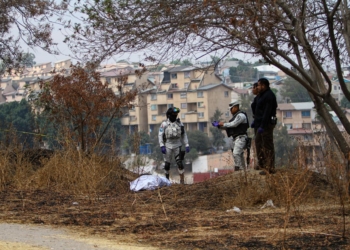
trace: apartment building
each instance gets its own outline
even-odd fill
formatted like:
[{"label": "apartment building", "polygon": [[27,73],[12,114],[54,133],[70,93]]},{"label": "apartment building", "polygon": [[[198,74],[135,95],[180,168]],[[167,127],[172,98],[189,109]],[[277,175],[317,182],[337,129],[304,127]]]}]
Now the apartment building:
[{"label": "apartment building", "polygon": [[149,88],[148,84],[149,85],[153,86],[152,82],[147,81],[147,75],[143,75],[139,78],[135,73],[135,69],[129,65],[127,66],[124,65],[120,66],[115,65],[106,67],[100,70],[101,76],[101,82],[108,85],[113,91],[116,95],[120,95],[128,91],[138,89],[139,94],[137,95],[135,99],[132,103],[132,107],[122,107],[121,114],[121,123],[127,133],[131,133],[141,131],[148,132],[147,123],[147,106],[146,99],[147,91],[144,91],[144,88]]},{"label": "apartment building", "polygon": [[[324,142],[325,130],[317,117],[317,114],[313,102],[304,102],[302,103],[286,103],[278,104],[277,115],[279,121],[287,128],[288,134],[298,142],[298,154],[301,159],[305,159],[306,165],[310,168],[318,168],[322,165],[323,159],[322,147],[324,147]],[[332,112],[330,112],[335,122],[341,127],[342,127],[337,116]],[[346,116],[349,118],[350,114],[346,112]]]},{"label": "apartment building", "polygon": [[50,62],[38,64],[30,68],[24,68],[22,71],[14,73],[15,72],[7,72],[1,77],[0,86],[0,92],[1,90],[0,99],[0,103],[10,102],[15,101],[20,101],[24,98],[27,98],[31,91],[39,91],[40,89],[39,84],[41,80],[47,80],[51,78],[54,74],[59,73],[68,74],[70,73],[71,59],[59,61],[54,63],[54,68]]},{"label": "apartment building", "polygon": [[[222,83],[222,79],[215,73],[214,67],[200,68],[192,66],[184,66],[168,68],[162,72],[156,72],[146,73],[141,76],[135,75],[135,69],[130,65],[124,65],[121,67],[114,65],[110,65],[99,69],[101,76],[101,81],[106,84],[118,95],[130,90],[138,89],[138,96],[132,104],[132,108],[128,107],[123,108],[122,124],[129,133],[135,131],[141,131],[150,132],[158,126],[166,119],[165,114],[169,107],[175,106],[181,108],[180,117],[187,131],[199,130],[209,134],[210,130],[211,118],[217,109],[225,113],[225,118],[229,118],[230,114],[227,111],[228,104],[232,101],[232,89],[228,86]],[[40,64],[25,70],[19,77],[8,75],[1,79],[2,97],[0,102],[19,101],[28,95],[29,89],[34,90],[39,90],[38,82],[42,79],[48,79],[57,72],[69,73],[69,68],[71,64],[70,60],[65,60],[54,63],[54,67],[51,67],[51,63]]]},{"label": "apartment building", "polygon": [[163,79],[160,84],[153,89],[148,91],[147,100],[148,106],[148,123],[150,132],[157,128],[166,117],[166,111],[171,107],[177,107],[181,109],[179,116],[187,131],[199,130],[210,135],[210,130],[211,118],[214,114],[217,108],[222,112],[227,110],[228,105],[231,101],[231,88],[223,84],[221,78],[216,75],[213,67],[203,69],[192,66],[180,66],[167,69],[164,73]]}]

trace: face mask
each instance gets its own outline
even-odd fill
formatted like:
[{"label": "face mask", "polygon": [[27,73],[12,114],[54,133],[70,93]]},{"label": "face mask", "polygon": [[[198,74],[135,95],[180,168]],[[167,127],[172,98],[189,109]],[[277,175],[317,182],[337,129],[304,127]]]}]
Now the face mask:
[{"label": "face mask", "polygon": [[177,118],[177,115],[169,115],[169,119],[171,122],[175,122]]}]

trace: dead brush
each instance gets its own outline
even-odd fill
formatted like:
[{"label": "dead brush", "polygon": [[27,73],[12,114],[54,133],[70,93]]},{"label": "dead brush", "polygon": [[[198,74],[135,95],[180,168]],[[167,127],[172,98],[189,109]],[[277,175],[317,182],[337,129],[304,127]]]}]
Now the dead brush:
[{"label": "dead brush", "polygon": [[23,148],[23,144],[17,142],[17,137],[15,136],[11,138],[8,134],[6,144],[2,144],[0,154],[1,154],[0,161],[0,192],[9,188],[27,189],[27,185],[26,181],[35,171],[35,166],[32,165],[31,160],[25,153],[25,149]]},{"label": "dead brush", "polygon": [[[269,195],[266,189],[265,184],[261,180],[263,177],[259,175],[257,171],[250,171],[247,170],[243,171],[235,172],[222,179],[223,181],[218,182],[219,185],[215,186],[217,194],[221,195],[220,204],[217,204],[224,209],[229,209],[235,206],[245,207],[254,206],[263,202],[265,202]],[[232,156],[231,156],[224,159],[227,169],[234,169],[234,164]]]},{"label": "dead brush", "polygon": [[[342,237],[345,238],[346,234],[346,217],[349,212],[349,203],[350,199],[349,195],[350,189],[350,175],[349,170],[347,165],[349,160],[344,158],[334,142],[330,141],[328,136],[323,135],[319,135],[317,138],[318,143],[323,145],[318,153],[318,156],[325,160],[318,165],[318,171],[324,174],[327,180],[335,194],[335,197],[337,197],[340,207],[340,212],[342,216]],[[345,132],[344,137],[349,142],[349,136]]]},{"label": "dead brush", "polygon": [[127,192],[128,188],[128,176],[122,167],[121,162],[117,159],[110,160],[95,154],[89,155],[83,155],[74,150],[56,152],[54,156],[40,169],[30,178],[31,186],[37,189],[51,189],[62,192],[69,193],[76,195],[87,195],[91,199],[97,197],[98,194],[106,192],[112,189],[118,190],[121,194]]}]

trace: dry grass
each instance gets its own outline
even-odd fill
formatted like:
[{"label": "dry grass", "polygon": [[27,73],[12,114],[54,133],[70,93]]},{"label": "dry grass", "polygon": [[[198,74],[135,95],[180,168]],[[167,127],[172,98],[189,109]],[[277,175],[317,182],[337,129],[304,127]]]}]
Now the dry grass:
[{"label": "dry grass", "polygon": [[[117,157],[110,158],[93,155],[86,156],[72,150],[56,152],[48,158],[43,158],[39,166],[35,164],[22,152],[18,151],[15,162],[11,153],[3,153],[0,162],[1,175],[0,180],[1,188],[0,219],[7,222],[40,223],[73,227],[78,230],[113,238],[114,235],[125,236],[125,241],[141,241],[161,248],[184,249],[196,249],[277,248],[328,248],[343,249],[347,247],[347,238],[349,229],[349,202],[347,192],[344,192],[344,183],[338,175],[324,175],[309,171],[303,164],[295,164],[289,168],[279,169],[275,175],[262,176],[256,171],[232,173],[192,185],[175,185],[154,191],[144,191],[136,193],[129,191],[129,181],[134,180],[137,176],[122,168],[121,160]],[[268,199],[272,200],[276,208],[259,209]],[[235,206],[241,209],[241,213],[225,212]]]}]

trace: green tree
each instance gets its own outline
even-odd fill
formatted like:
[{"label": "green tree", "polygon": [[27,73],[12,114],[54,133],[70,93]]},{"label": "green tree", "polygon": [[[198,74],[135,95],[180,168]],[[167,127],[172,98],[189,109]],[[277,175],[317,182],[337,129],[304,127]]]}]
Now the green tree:
[{"label": "green tree", "polygon": [[274,138],[275,154],[276,166],[280,167],[288,165],[288,164],[295,156],[295,151],[297,147],[297,142],[290,137],[286,128],[280,124],[278,124],[275,129],[274,132]]},{"label": "green tree", "polygon": [[193,65],[189,59],[185,59],[181,61],[181,59],[177,59],[175,60],[170,62],[171,64],[185,66],[191,66]]},{"label": "green tree", "polygon": [[[213,137],[212,138],[212,145],[216,147],[223,146],[225,145],[225,140],[224,142],[225,135],[223,134],[223,130],[219,129],[215,127],[210,127],[210,131]],[[221,110],[216,109],[214,114],[213,117],[210,118],[211,121],[218,121],[222,118],[220,117],[224,114],[223,113],[219,111]]]},{"label": "green tree", "polygon": [[147,143],[151,143],[151,140],[150,135],[143,131],[137,132],[138,131],[135,132],[130,134],[126,136],[123,140],[123,148],[129,151],[129,152],[133,152],[137,154],[139,153],[139,148],[141,145],[145,145]]},{"label": "green tree", "polygon": [[159,163],[164,161],[164,157],[161,151],[158,138],[159,129],[159,125],[155,127],[150,134],[150,140],[152,153],[150,157]]},{"label": "green tree", "polygon": [[290,77],[286,77],[288,78],[284,81],[283,87],[281,89],[281,96],[284,98],[288,98],[292,101],[290,102],[308,102],[312,101],[306,89],[299,83],[294,79]]},{"label": "green tree", "polygon": [[198,158],[199,156],[199,155],[196,149],[194,148],[192,148],[189,153],[186,153],[185,158],[185,160],[192,162]]},{"label": "green tree", "polygon": [[229,70],[230,78],[232,82],[244,82],[253,81],[257,79],[257,72],[258,72],[256,68],[253,68],[253,66],[251,63],[242,61],[243,60],[237,60],[239,61],[239,65],[236,67],[231,67]]},{"label": "green tree", "polygon": [[278,89],[274,88],[271,88],[271,90],[277,97]]},{"label": "green tree", "polygon": [[207,134],[201,131],[197,130],[193,131],[188,131],[187,134],[189,142],[190,147],[195,149],[199,152],[204,153],[208,152],[207,151],[211,146],[210,140]]},{"label": "green tree", "polygon": [[22,65],[26,67],[32,67],[37,63],[33,60],[35,60],[35,55],[32,53],[24,53],[22,56],[21,65]]},{"label": "green tree", "polygon": [[350,101],[346,98],[344,97],[342,98],[340,103],[341,107],[349,109],[350,107]]},{"label": "green tree", "polygon": [[0,117],[1,121],[0,126],[0,130],[1,140],[4,140],[11,131],[15,131],[17,139],[26,145],[24,146],[29,146],[33,142],[35,131],[36,126],[35,125],[35,117],[32,111],[30,104],[24,99],[19,102],[13,102],[7,103],[0,105]]}]

